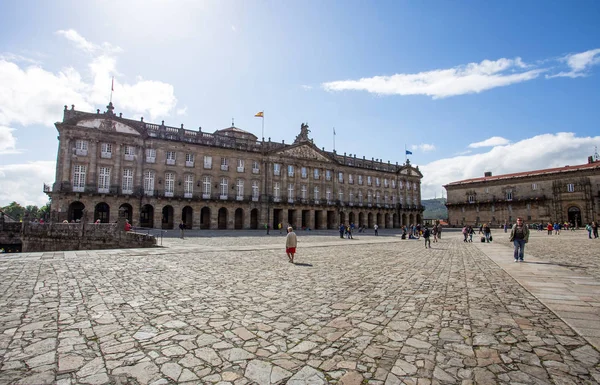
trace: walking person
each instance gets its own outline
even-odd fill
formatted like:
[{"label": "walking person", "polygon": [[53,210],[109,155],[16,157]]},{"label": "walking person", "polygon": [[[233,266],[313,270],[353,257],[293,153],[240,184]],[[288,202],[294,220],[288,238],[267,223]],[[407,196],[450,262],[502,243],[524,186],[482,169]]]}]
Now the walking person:
[{"label": "walking person", "polygon": [[433,238],[433,242],[436,243],[438,238],[438,225],[434,224],[432,227],[431,234],[432,232]]},{"label": "walking person", "polygon": [[423,236],[425,241],[425,248],[431,248],[431,244],[430,237],[431,234],[430,231],[427,226],[426,226],[423,232]]},{"label": "walking person", "polygon": [[182,220],[179,225],[180,233],[180,238],[183,239],[184,239],[184,234],[185,226]]},{"label": "walking person", "polygon": [[596,239],[599,237],[598,234],[598,223],[594,221],[593,221],[591,225],[592,229],[592,232],[595,240]]},{"label": "walking person", "polygon": [[517,217],[517,222],[512,228],[509,240],[513,242],[514,246],[514,262],[523,262],[524,258],[524,251],[525,245],[528,241],[529,235],[529,230],[527,226],[521,217]]},{"label": "walking person", "polygon": [[485,224],[483,227],[483,230],[486,242],[488,243],[490,242],[492,237],[491,234],[491,228],[489,224]]},{"label": "walking person", "polygon": [[591,239],[592,239],[592,225],[588,223],[586,226],[586,229],[588,233],[588,238]]},{"label": "walking person", "polygon": [[287,228],[286,245],[286,253],[289,259],[289,263],[294,263],[294,256],[296,252],[297,242],[297,236],[292,227],[291,226]]},{"label": "walking person", "polygon": [[379,227],[376,223],[374,226],[374,232],[377,237],[378,235],[378,229]]}]

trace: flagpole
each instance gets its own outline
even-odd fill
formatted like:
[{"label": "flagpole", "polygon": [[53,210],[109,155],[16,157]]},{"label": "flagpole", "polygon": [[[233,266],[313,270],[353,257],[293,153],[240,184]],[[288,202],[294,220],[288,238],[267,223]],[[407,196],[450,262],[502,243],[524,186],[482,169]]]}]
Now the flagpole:
[{"label": "flagpole", "polygon": [[111,88],[110,99],[110,103],[112,103],[112,99],[114,88],[114,75],[112,78]]},{"label": "flagpole", "polygon": [[407,160],[407,159],[406,144],[405,145],[405,165]]},{"label": "flagpole", "polygon": [[262,139],[264,142],[264,111],[263,109],[262,120]]},{"label": "flagpole", "polygon": [[335,131],[335,127],[333,127],[333,150],[335,153],[335,135],[336,135]]}]

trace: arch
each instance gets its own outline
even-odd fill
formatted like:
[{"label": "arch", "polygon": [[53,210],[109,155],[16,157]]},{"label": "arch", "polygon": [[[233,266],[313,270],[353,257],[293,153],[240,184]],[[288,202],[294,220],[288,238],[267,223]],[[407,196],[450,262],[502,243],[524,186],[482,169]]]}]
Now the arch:
[{"label": "arch", "polygon": [[211,213],[210,208],[205,206],[201,209],[200,218],[200,228],[203,229],[210,229],[210,221]]},{"label": "arch", "polygon": [[252,209],[250,215],[250,225],[251,229],[258,229],[258,224],[259,210],[255,208],[256,209]]},{"label": "arch", "polygon": [[68,222],[75,221],[77,222],[80,221],[83,216],[83,210],[85,209],[85,205],[82,203],[78,201],[74,202],[73,202],[69,205],[68,214]]},{"label": "arch", "polygon": [[390,215],[389,213],[385,213],[384,216],[385,226],[386,228],[393,227],[393,225],[394,224],[390,223]]},{"label": "arch", "polygon": [[234,228],[237,229],[243,229],[244,217],[244,210],[241,208],[239,208],[235,210],[234,217]]},{"label": "arch", "polygon": [[581,211],[579,207],[575,206],[572,206],[568,208],[568,223],[573,224],[577,227],[581,227],[583,222],[582,223]]},{"label": "arch", "polygon": [[414,220],[414,216],[411,212],[411,214],[409,214],[409,225],[411,226],[416,225],[415,221]]},{"label": "arch", "polygon": [[192,229],[193,225],[193,208],[190,206],[186,206],[182,209],[181,220],[187,229]]},{"label": "arch", "polygon": [[339,216],[339,223],[341,224],[345,224],[346,222],[346,216],[344,212],[340,211]]},{"label": "arch", "polygon": [[218,229],[227,229],[228,212],[226,208],[224,207],[223,207],[219,209],[218,214]]},{"label": "arch", "polygon": [[109,223],[110,219],[110,208],[108,204],[104,202],[103,202],[96,204],[94,211],[94,218],[93,220],[94,222],[99,219],[101,223]]},{"label": "arch", "polygon": [[354,212],[350,212],[349,215],[349,223],[352,224],[356,222],[354,221],[356,221]]},{"label": "arch", "polygon": [[359,212],[358,216],[359,220],[359,225],[360,227],[365,226],[365,221],[364,214],[363,212]]},{"label": "arch", "polygon": [[404,212],[401,216],[401,224],[399,225],[404,226],[406,226],[410,224],[411,223],[407,223],[407,216]]},{"label": "arch", "polygon": [[374,224],[373,212],[369,212],[367,216],[367,227],[369,228],[373,228]]},{"label": "arch", "polygon": [[119,211],[123,210],[123,214],[125,219],[127,219],[130,224],[132,224],[132,219],[133,209],[131,205],[127,203],[123,203],[119,208]]},{"label": "arch", "polygon": [[154,209],[152,205],[147,204],[142,207],[142,208],[140,212],[140,225],[141,227],[152,228],[154,227]]},{"label": "arch", "polygon": [[417,224],[422,224],[422,218],[421,214],[417,214],[416,217]]},{"label": "arch", "polygon": [[395,213],[392,215],[393,227],[396,228],[400,227],[400,224],[398,222],[398,215],[399,214]]},{"label": "arch", "polygon": [[174,210],[172,206],[168,205],[163,207],[162,212],[162,229],[173,229],[174,227]]},{"label": "arch", "polygon": [[375,217],[376,217],[376,223],[380,228],[384,228],[386,227],[386,223],[383,222],[383,217],[381,213],[377,213]]}]

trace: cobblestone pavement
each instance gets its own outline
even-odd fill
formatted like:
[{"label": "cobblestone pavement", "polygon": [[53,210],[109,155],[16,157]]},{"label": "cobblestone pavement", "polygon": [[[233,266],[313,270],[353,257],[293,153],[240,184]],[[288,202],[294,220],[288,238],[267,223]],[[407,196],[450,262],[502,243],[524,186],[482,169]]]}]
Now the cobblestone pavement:
[{"label": "cobblestone pavement", "polygon": [[[163,240],[167,247],[154,249],[61,252],[12,255],[0,258],[0,384],[159,384],[178,383],[201,384],[380,384],[549,384],[600,383],[600,354],[481,251],[484,245],[464,244],[459,233],[449,233],[427,250],[421,241],[406,241],[394,236],[356,236],[356,240],[342,240],[333,233],[326,235],[299,233],[298,264],[289,264],[283,250],[284,236],[205,237]],[[568,260],[584,243],[574,236],[561,238],[558,248],[539,246],[546,254],[569,249]],[[530,252],[537,252],[538,234],[532,235]]]}]

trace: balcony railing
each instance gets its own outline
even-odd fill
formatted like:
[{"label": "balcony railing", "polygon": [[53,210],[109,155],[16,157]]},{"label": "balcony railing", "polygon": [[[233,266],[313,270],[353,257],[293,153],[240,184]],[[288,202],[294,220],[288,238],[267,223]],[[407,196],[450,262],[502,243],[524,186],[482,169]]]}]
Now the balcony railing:
[{"label": "balcony railing", "polygon": [[98,193],[105,194],[110,193],[110,189],[108,188],[103,187],[99,187],[98,189]]},{"label": "balcony railing", "polygon": [[146,160],[146,162],[149,163],[155,163],[156,159],[155,157],[148,157],[147,155]]},{"label": "balcony railing", "polygon": [[281,198],[279,197],[273,197],[273,202],[280,202],[281,200]]},{"label": "balcony railing", "polygon": [[212,167],[212,163],[206,163],[205,161],[204,165],[204,169],[211,169]]},{"label": "balcony railing", "polygon": [[85,187],[83,186],[73,186],[73,192],[83,192],[85,191]]},{"label": "balcony railing", "polygon": [[288,203],[293,203],[291,204],[295,203],[295,199],[293,198],[288,198]]},{"label": "balcony railing", "polygon": [[220,195],[219,198],[221,200],[226,200],[228,199],[228,195]]},{"label": "balcony railing", "polygon": [[166,197],[173,197],[174,195],[174,193],[172,192],[166,192],[165,190],[164,195]]},{"label": "balcony railing", "polygon": [[220,168],[222,171],[228,171],[229,169],[228,165],[224,165],[222,164]]},{"label": "balcony railing", "polygon": [[206,194],[208,193],[203,193],[202,195],[202,199],[209,199],[211,198],[211,194],[210,193]]},{"label": "balcony railing", "polygon": [[253,202],[257,202],[259,201],[259,197],[255,196],[252,196],[252,200]]},{"label": "balcony railing", "polygon": [[252,171],[253,174],[259,174],[259,169],[257,168],[253,168]]},{"label": "balcony railing", "polygon": [[194,161],[186,161],[185,164],[186,167],[194,167]]},{"label": "balcony railing", "polygon": [[237,195],[236,197],[236,201],[242,201],[244,200],[244,196],[242,195]]},{"label": "balcony railing", "polygon": [[75,152],[76,155],[79,156],[87,156],[88,152],[87,149],[76,149]]},{"label": "balcony railing", "polygon": [[169,165],[175,165],[175,159],[166,159],[166,164]]},{"label": "balcony railing", "polygon": [[188,193],[184,193],[184,198],[185,198],[189,199],[193,197],[193,193],[187,192]]},{"label": "balcony railing", "polygon": [[244,172],[245,170],[245,168],[243,166],[241,167],[238,166],[237,168],[237,172]]},{"label": "balcony railing", "polygon": [[129,154],[125,154],[124,156],[124,160],[127,161],[133,161],[134,159],[134,155]]},{"label": "balcony railing", "polygon": [[280,174],[280,170],[274,170],[274,175],[279,176]]},{"label": "balcony railing", "polygon": [[154,192],[154,190],[144,190],[144,195],[151,197],[155,195]]},{"label": "balcony railing", "polygon": [[112,153],[110,152],[101,152],[101,158],[110,159],[112,158]]},{"label": "balcony railing", "polygon": [[122,194],[127,195],[131,195],[133,194],[133,190],[129,189],[127,190],[122,190]]}]

